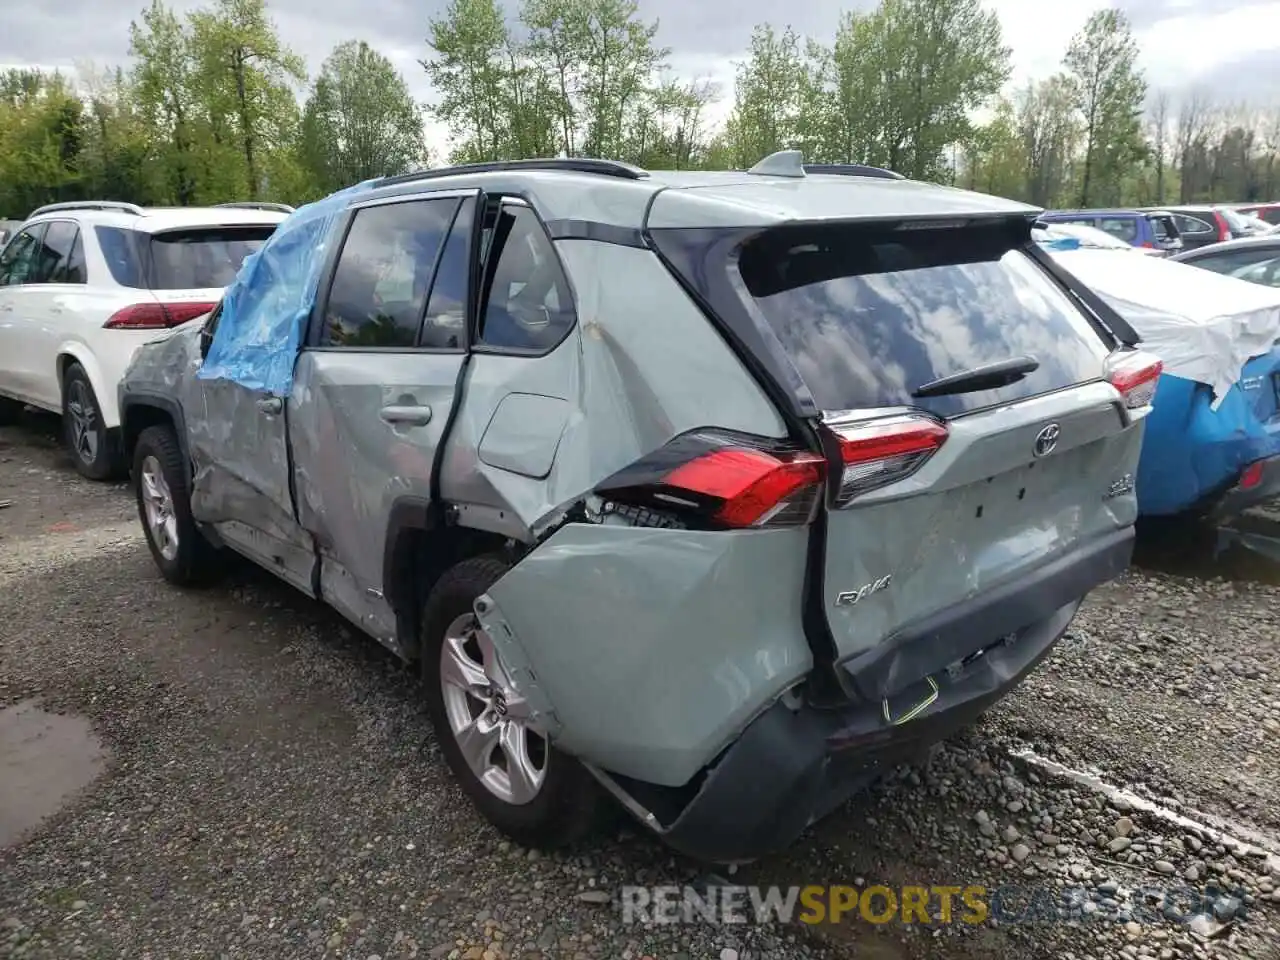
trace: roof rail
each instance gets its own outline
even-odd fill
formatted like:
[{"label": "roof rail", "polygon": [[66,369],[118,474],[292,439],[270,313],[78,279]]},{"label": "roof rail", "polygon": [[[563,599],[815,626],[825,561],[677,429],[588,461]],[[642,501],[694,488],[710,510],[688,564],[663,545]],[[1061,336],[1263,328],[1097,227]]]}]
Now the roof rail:
[{"label": "roof rail", "polygon": [[765,157],[747,171],[749,175],[778,176],[794,178],[802,178],[806,176],[806,168],[803,162],[803,156],[800,150],[781,150],[773,153]]},{"label": "roof rail", "polygon": [[285,213],[295,213],[295,208],[286,204],[261,201],[241,201],[237,202],[226,202],[213,205],[219,208],[252,209]]},{"label": "roof rail", "polygon": [[804,171],[809,174],[821,174],[864,177],[897,180],[906,180],[904,176],[889,169],[861,164],[804,164]]},{"label": "roof rail", "polygon": [[382,187],[422,180],[475,173],[518,171],[558,171],[601,175],[633,180],[645,179],[650,175],[645,169],[624,162],[593,158],[539,158],[469,163],[418,171],[387,177],[374,181],[373,187]]},{"label": "roof rail", "polygon": [[114,210],[137,216],[143,216],[146,212],[140,207],[131,203],[115,201],[70,201],[49,204],[41,206],[30,213],[28,219],[51,212],[78,210]]}]

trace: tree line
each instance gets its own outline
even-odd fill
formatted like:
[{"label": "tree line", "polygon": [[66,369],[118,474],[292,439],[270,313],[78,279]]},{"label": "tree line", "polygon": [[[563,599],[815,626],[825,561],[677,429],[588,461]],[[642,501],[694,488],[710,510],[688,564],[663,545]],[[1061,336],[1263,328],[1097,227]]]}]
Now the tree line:
[{"label": "tree line", "polygon": [[[523,0],[512,18],[498,0],[452,0],[439,17],[426,22],[422,68],[434,92],[434,103],[420,106],[393,63],[361,41],[339,44],[314,74],[280,36],[262,0],[218,0],[181,18],[161,0],[154,0],[130,26],[130,61],[110,69],[80,68],[75,84],[61,74],[17,69],[0,74],[0,216],[19,217],[42,202],[94,198],[183,205],[249,199],[304,202],[365,178],[405,172],[439,159],[456,162],[552,155],[610,157],[652,168],[745,168],[776,149],[798,148],[813,162],[856,162],[1052,207],[1280,198],[1280,113],[1194,91],[1178,97],[1147,87],[1129,22],[1118,10],[1100,10],[1066,46],[1059,73],[1010,92],[1011,61],[997,15],[977,0],[882,0],[872,11],[843,13],[834,37],[812,38],[767,23],[756,28],[729,92],[705,78],[678,77],[670,68],[671,51],[657,43],[658,22],[642,19],[636,0]],[[451,135],[446,157],[433,158],[424,137],[424,116],[443,124]],[[724,95],[732,98],[726,123],[714,126],[708,115]]]}]

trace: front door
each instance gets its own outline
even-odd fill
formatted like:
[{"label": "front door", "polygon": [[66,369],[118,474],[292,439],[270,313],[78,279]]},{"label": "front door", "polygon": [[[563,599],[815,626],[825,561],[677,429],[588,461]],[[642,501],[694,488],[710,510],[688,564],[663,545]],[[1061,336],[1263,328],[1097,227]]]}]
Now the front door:
[{"label": "front door", "polygon": [[437,448],[450,415],[466,350],[466,310],[475,192],[450,192],[393,201],[373,201],[353,208],[327,291],[322,290],[296,370],[289,415],[300,523],[315,537],[320,565],[320,593],[327,602],[386,644],[395,647],[394,615],[383,596],[383,570],[388,521],[398,502],[425,508],[432,498],[432,475]]},{"label": "front door", "polygon": [[27,402],[39,402],[34,345],[39,328],[37,287],[34,281],[40,265],[46,224],[41,222],[18,233],[0,253],[0,393]]},{"label": "front door", "polygon": [[[282,398],[247,388],[227,379],[199,379],[194,381],[195,397],[201,408],[187,417],[188,437],[194,468],[191,504],[194,519],[212,525],[223,541],[313,597],[315,555],[311,540],[296,520],[291,491],[285,402]],[[216,326],[220,311],[213,312],[209,323]]]}]

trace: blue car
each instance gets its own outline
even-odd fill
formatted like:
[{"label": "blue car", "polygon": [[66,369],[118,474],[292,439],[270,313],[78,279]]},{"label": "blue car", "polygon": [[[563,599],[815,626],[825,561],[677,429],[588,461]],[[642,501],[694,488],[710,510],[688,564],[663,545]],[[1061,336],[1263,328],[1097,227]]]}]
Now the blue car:
[{"label": "blue car", "polygon": [[1159,251],[1165,256],[1183,250],[1183,242],[1172,214],[1165,211],[1116,210],[1062,210],[1046,211],[1037,218],[1048,223],[1066,223],[1090,226],[1101,230],[1133,246]]},{"label": "blue car", "polygon": [[1067,271],[1114,307],[1143,338],[1143,348],[1161,358],[1165,369],[1157,385],[1152,414],[1148,416],[1136,480],[1139,514],[1148,518],[1196,514],[1220,521],[1280,495],[1280,291],[1159,258],[1083,249],[1063,238],[1052,239],[1039,230],[1037,239]]}]

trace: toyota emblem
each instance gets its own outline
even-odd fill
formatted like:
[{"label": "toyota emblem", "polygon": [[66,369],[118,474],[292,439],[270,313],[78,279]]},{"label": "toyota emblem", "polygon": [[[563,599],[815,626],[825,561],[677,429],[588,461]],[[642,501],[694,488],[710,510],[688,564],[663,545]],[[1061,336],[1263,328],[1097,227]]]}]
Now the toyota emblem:
[{"label": "toyota emblem", "polygon": [[1056,448],[1060,434],[1060,428],[1058,424],[1054,423],[1046,426],[1040,430],[1034,441],[1033,452],[1036,457],[1043,457],[1049,454]]}]

